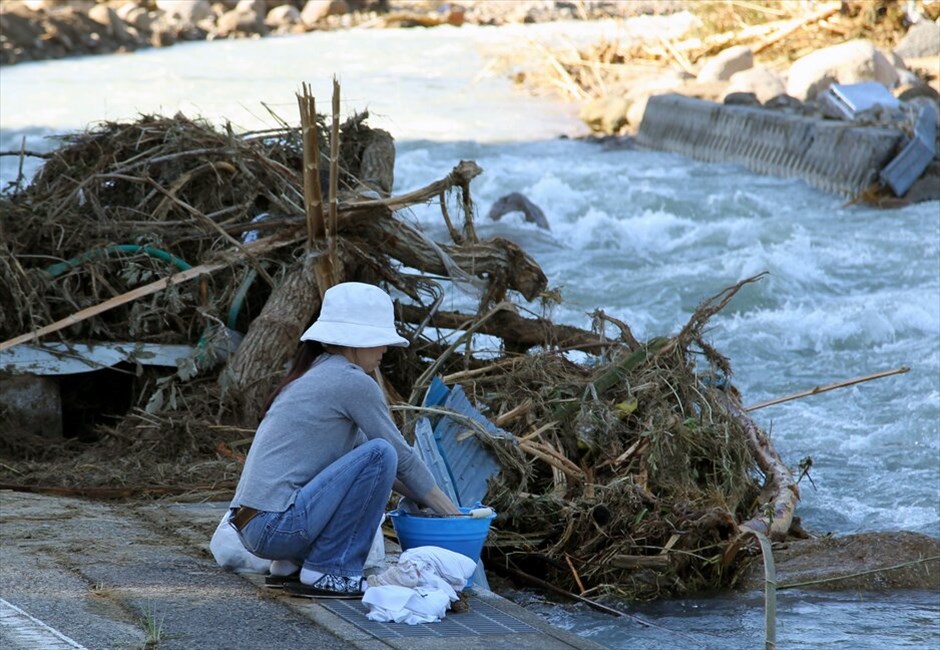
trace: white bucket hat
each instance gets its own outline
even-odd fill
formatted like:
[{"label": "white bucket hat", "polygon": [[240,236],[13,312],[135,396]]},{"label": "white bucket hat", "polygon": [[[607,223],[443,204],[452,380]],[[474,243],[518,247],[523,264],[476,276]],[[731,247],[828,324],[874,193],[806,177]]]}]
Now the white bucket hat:
[{"label": "white bucket hat", "polygon": [[355,282],[344,282],[329,288],[324,294],[320,316],[301,336],[302,341],[311,340],[323,343],[358,348],[389,346],[408,347],[409,341],[398,334],[395,325],[393,304],[387,293],[377,286]]}]

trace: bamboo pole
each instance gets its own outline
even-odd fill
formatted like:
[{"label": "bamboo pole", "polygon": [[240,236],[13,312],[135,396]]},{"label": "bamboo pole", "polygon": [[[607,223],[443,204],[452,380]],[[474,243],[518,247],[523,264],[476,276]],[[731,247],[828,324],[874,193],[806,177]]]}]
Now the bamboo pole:
[{"label": "bamboo pole", "polygon": [[313,269],[321,299],[325,293],[337,280],[336,276],[338,265],[336,257],[335,240],[337,217],[336,194],[338,171],[337,167],[338,155],[338,120],[339,86],[334,77],[333,102],[333,121],[330,141],[330,178],[328,194],[329,208],[329,229],[324,216],[322,190],[320,185],[318,132],[316,118],[315,98],[311,95],[309,86],[305,83],[302,87],[302,95],[298,95],[302,127],[304,154],[304,188],[305,210],[308,229],[307,246],[308,255],[312,253],[318,244],[326,237],[328,255],[318,258]]},{"label": "bamboo pole", "polygon": [[339,166],[339,137],[340,85],[334,76],[333,81],[332,108],[332,121],[330,139],[329,215],[328,238],[328,247],[330,263],[332,273],[331,284],[337,281],[335,275],[338,268],[338,261],[336,255],[337,218],[338,209],[337,201]]},{"label": "bamboo pole", "polygon": [[302,138],[304,154],[304,164],[303,171],[305,210],[308,230],[307,247],[311,249],[315,240],[321,236],[325,230],[322,202],[322,193],[319,180],[319,149],[315,99],[311,94],[309,85],[305,83],[302,86],[302,94],[297,95],[301,118]]},{"label": "bamboo pole", "polygon": [[789,401],[830,391],[835,389],[849,386],[881,378],[909,372],[910,368],[905,366],[886,371],[875,373],[865,376],[821,386],[817,386],[811,389],[785,396],[773,399],[743,408],[747,412]]}]

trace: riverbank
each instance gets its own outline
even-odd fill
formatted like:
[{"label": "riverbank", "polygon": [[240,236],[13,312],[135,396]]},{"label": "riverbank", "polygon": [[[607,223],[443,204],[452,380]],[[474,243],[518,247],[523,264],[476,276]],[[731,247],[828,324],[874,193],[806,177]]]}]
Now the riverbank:
[{"label": "riverbank", "polygon": [[492,26],[565,20],[597,20],[605,18],[623,18],[644,13],[670,10],[670,0],[644,0],[636,2],[618,2],[610,0],[584,0],[564,2],[539,0],[458,0],[447,2],[436,0],[216,0],[5,0],[0,6],[0,64],[8,65],[20,62],[109,53],[124,53],[148,47],[164,47],[186,41],[271,37],[280,35],[351,28],[425,28],[447,25],[458,27],[465,24]]},{"label": "riverbank", "polygon": [[[467,590],[467,611],[449,612],[442,622],[427,625],[379,624],[369,621],[360,603],[315,601],[264,588],[262,576],[229,574],[215,564],[207,543],[226,507],[226,503],[106,502],[1,492],[0,532],[5,542],[0,549],[0,577],[4,585],[0,607],[0,634],[7,650],[109,649],[134,648],[169,650],[277,647],[300,650],[389,649],[463,650],[483,641],[490,650],[601,650],[599,645],[558,628],[493,593],[476,587]],[[395,547],[390,544],[388,562],[396,561]]]}]

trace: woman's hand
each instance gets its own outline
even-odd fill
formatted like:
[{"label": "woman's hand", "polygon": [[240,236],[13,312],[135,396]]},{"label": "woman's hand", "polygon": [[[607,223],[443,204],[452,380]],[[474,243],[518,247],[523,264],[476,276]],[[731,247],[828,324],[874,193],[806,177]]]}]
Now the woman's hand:
[{"label": "woman's hand", "polygon": [[445,515],[450,514],[462,514],[460,510],[442,490],[438,486],[434,486],[426,495],[420,496],[414,494],[401,482],[396,479],[393,486],[394,490],[417,504],[421,507],[429,507],[437,514]]},{"label": "woman's hand", "polygon": [[422,503],[432,508],[437,514],[446,515],[461,514],[460,510],[451,500],[439,487],[435,486],[430,492],[421,499]]}]

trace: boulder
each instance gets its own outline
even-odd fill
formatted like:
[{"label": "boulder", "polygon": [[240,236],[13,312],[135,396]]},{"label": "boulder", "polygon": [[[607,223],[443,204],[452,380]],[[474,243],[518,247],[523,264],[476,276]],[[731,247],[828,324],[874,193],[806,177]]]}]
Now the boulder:
[{"label": "boulder", "polygon": [[899,71],[908,69],[903,58],[893,51],[885,52],[884,53],[893,67]]},{"label": "boulder", "polygon": [[300,11],[292,5],[286,4],[272,8],[267,14],[264,21],[266,26],[270,29],[275,30],[288,28],[300,22],[301,18]]},{"label": "boulder", "polygon": [[832,83],[849,84],[867,81],[878,81],[890,89],[897,85],[898,73],[886,56],[869,41],[864,39],[857,39],[842,44],[818,50],[795,61],[790,68],[788,75],[787,94],[802,100],[814,99]]},{"label": "boulder", "polygon": [[727,89],[728,94],[740,92],[753,93],[759,101],[763,103],[786,92],[786,87],[784,82],[778,74],[764,66],[757,66],[731,75]]},{"label": "boulder", "polygon": [[150,31],[150,43],[155,47],[166,47],[175,44],[179,39],[178,32],[174,24],[172,24],[165,14],[159,16],[151,22]]},{"label": "boulder", "polygon": [[630,88],[627,92],[627,97],[631,99],[639,97],[665,93],[675,91],[685,85],[688,80],[693,78],[691,75],[684,71],[672,69],[672,70],[658,74],[639,78]]},{"label": "boulder", "polygon": [[760,106],[761,103],[753,92],[733,92],[728,94],[723,98],[723,103],[727,105]]},{"label": "boulder", "polygon": [[216,30],[219,36],[228,36],[234,34],[262,34],[266,33],[266,28],[264,20],[264,14],[256,12],[251,7],[243,11],[239,6],[234,9],[226,12],[219,17],[216,23]]},{"label": "boulder", "polygon": [[[778,586],[784,587],[798,583],[803,584],[802,589],[833,591],[860,592],[905,589],[936,589],[937,573],[940,568],[940,540],[923,534],[901,531],[866,533],[801,540],[775,545],[773,551]],[[745,590],[764,589],[763,563],[757,556],[741,584]],[[892,569],[896,565],[906,565]]]},{"label": "boulder", "polygon": [[735,73],[753,68],[753,54],[750,48],[746,46],[735,46],[726,49],[707,61],[697,76],[698,82],[708,82],[729,80]]},{"label": "boulder", "polygon": [[763,108],[794,114],[802,114],[806,111],[803,102],[785,93],[781,93],[763,102]]},{"label": "boulder", "polygon": [[213,16],[212,8],[208,0],[188,0],[184,2],[177,0],[156,0],[155,4],[158,9],[164,12],[166,17],[178,23],[179,29],[182,30],[195,27],[197,23],[209,17]]},{"label": "boulder", "polygon": [[116,16],[116,12],[106,5],[96,5],[90,9],[88,13],[89,18],[98,23],[107,27],[110,27],[111,23],[111,17],[112,15]]},{"label": "boulder", "polygon": [[630,107],[630,101],[623,96],[604,96],[586,102],[581,106],[580,117],[592,130],[607,133],[615,133],[627,124],[627,113]]},{"label": "boulder", "polygon": [[267,12],[267,4],[265,0],[240,0],[235,7],[235,10],[244,13],[252,13],[261,16],[262,21]]},{"label": "boulder", "polygon": [[933,101],[938,107],[938,113],[940,113],[940,93],[932,87],[918,80],[917,82],[912,84],[901,86],[897,89],[895,96],[902,102],[910,102],[917,98],[927,98]]},{"label": "boulder", "polygon": [[115,10],[106,5],[100,4],[92,7],[88,14],[90,19],[108,28],[109,35],[124,43],[129,43],[135,40],[130,33],[126,24],[120,18]]},{"label": "boulder", "polygon": [[464,24],[466,16],[466,10],[463,6],[457,5],[450,5],[445,22],[450,25],[459,27]]},{"label": "boulder", "polygon": [[30,11],[40,12],[49,9],[55,8],[57,0],[23,0],[22,4]]},{"label": "boulder", "polygon": [[940,21],[937,23],[924,19],[913,25],[893,52],[904,60],[912,58],[921,58],[931,56],[936,57],[940,56]]},{"label": "boulder", "polygon": [[140,32],[150,32],[152,28],[153,23],[156,18],[156,12],[150,12],[133,2],[129,2],[116,10],[117,16],[127,24]]},{"label": "boulder", "polygon": [[95,4],[95,0],[70,0],[66,3],[61,0],[23,0],[23,5],[30,10],[38,12],[54,13],[65,10],[81,13],[88,13]]},{"label": "boulder", "polygon": [[540,207],[535,204],[521,193],[513,192],[498,199],[491,208],[488,215],[489,219],[497,221],[506,214],[514,212],[521,212],[524,216],[526,222],[535,223],[541,228],[546,230],[550,230],[549,222]]},{"label": "boulder", "polygon": [[895,87],[896,89],[902,86],[912,86],[924,83],[917,74],[909,70],[896,68],[898,75],[898,80]]},{"label": "boulder", "polygon": [[346,14],[349,10],[347,3],[343,0],[308,0],[301,12],[301,20],[306,27],[310,27],[329,16]]}]

